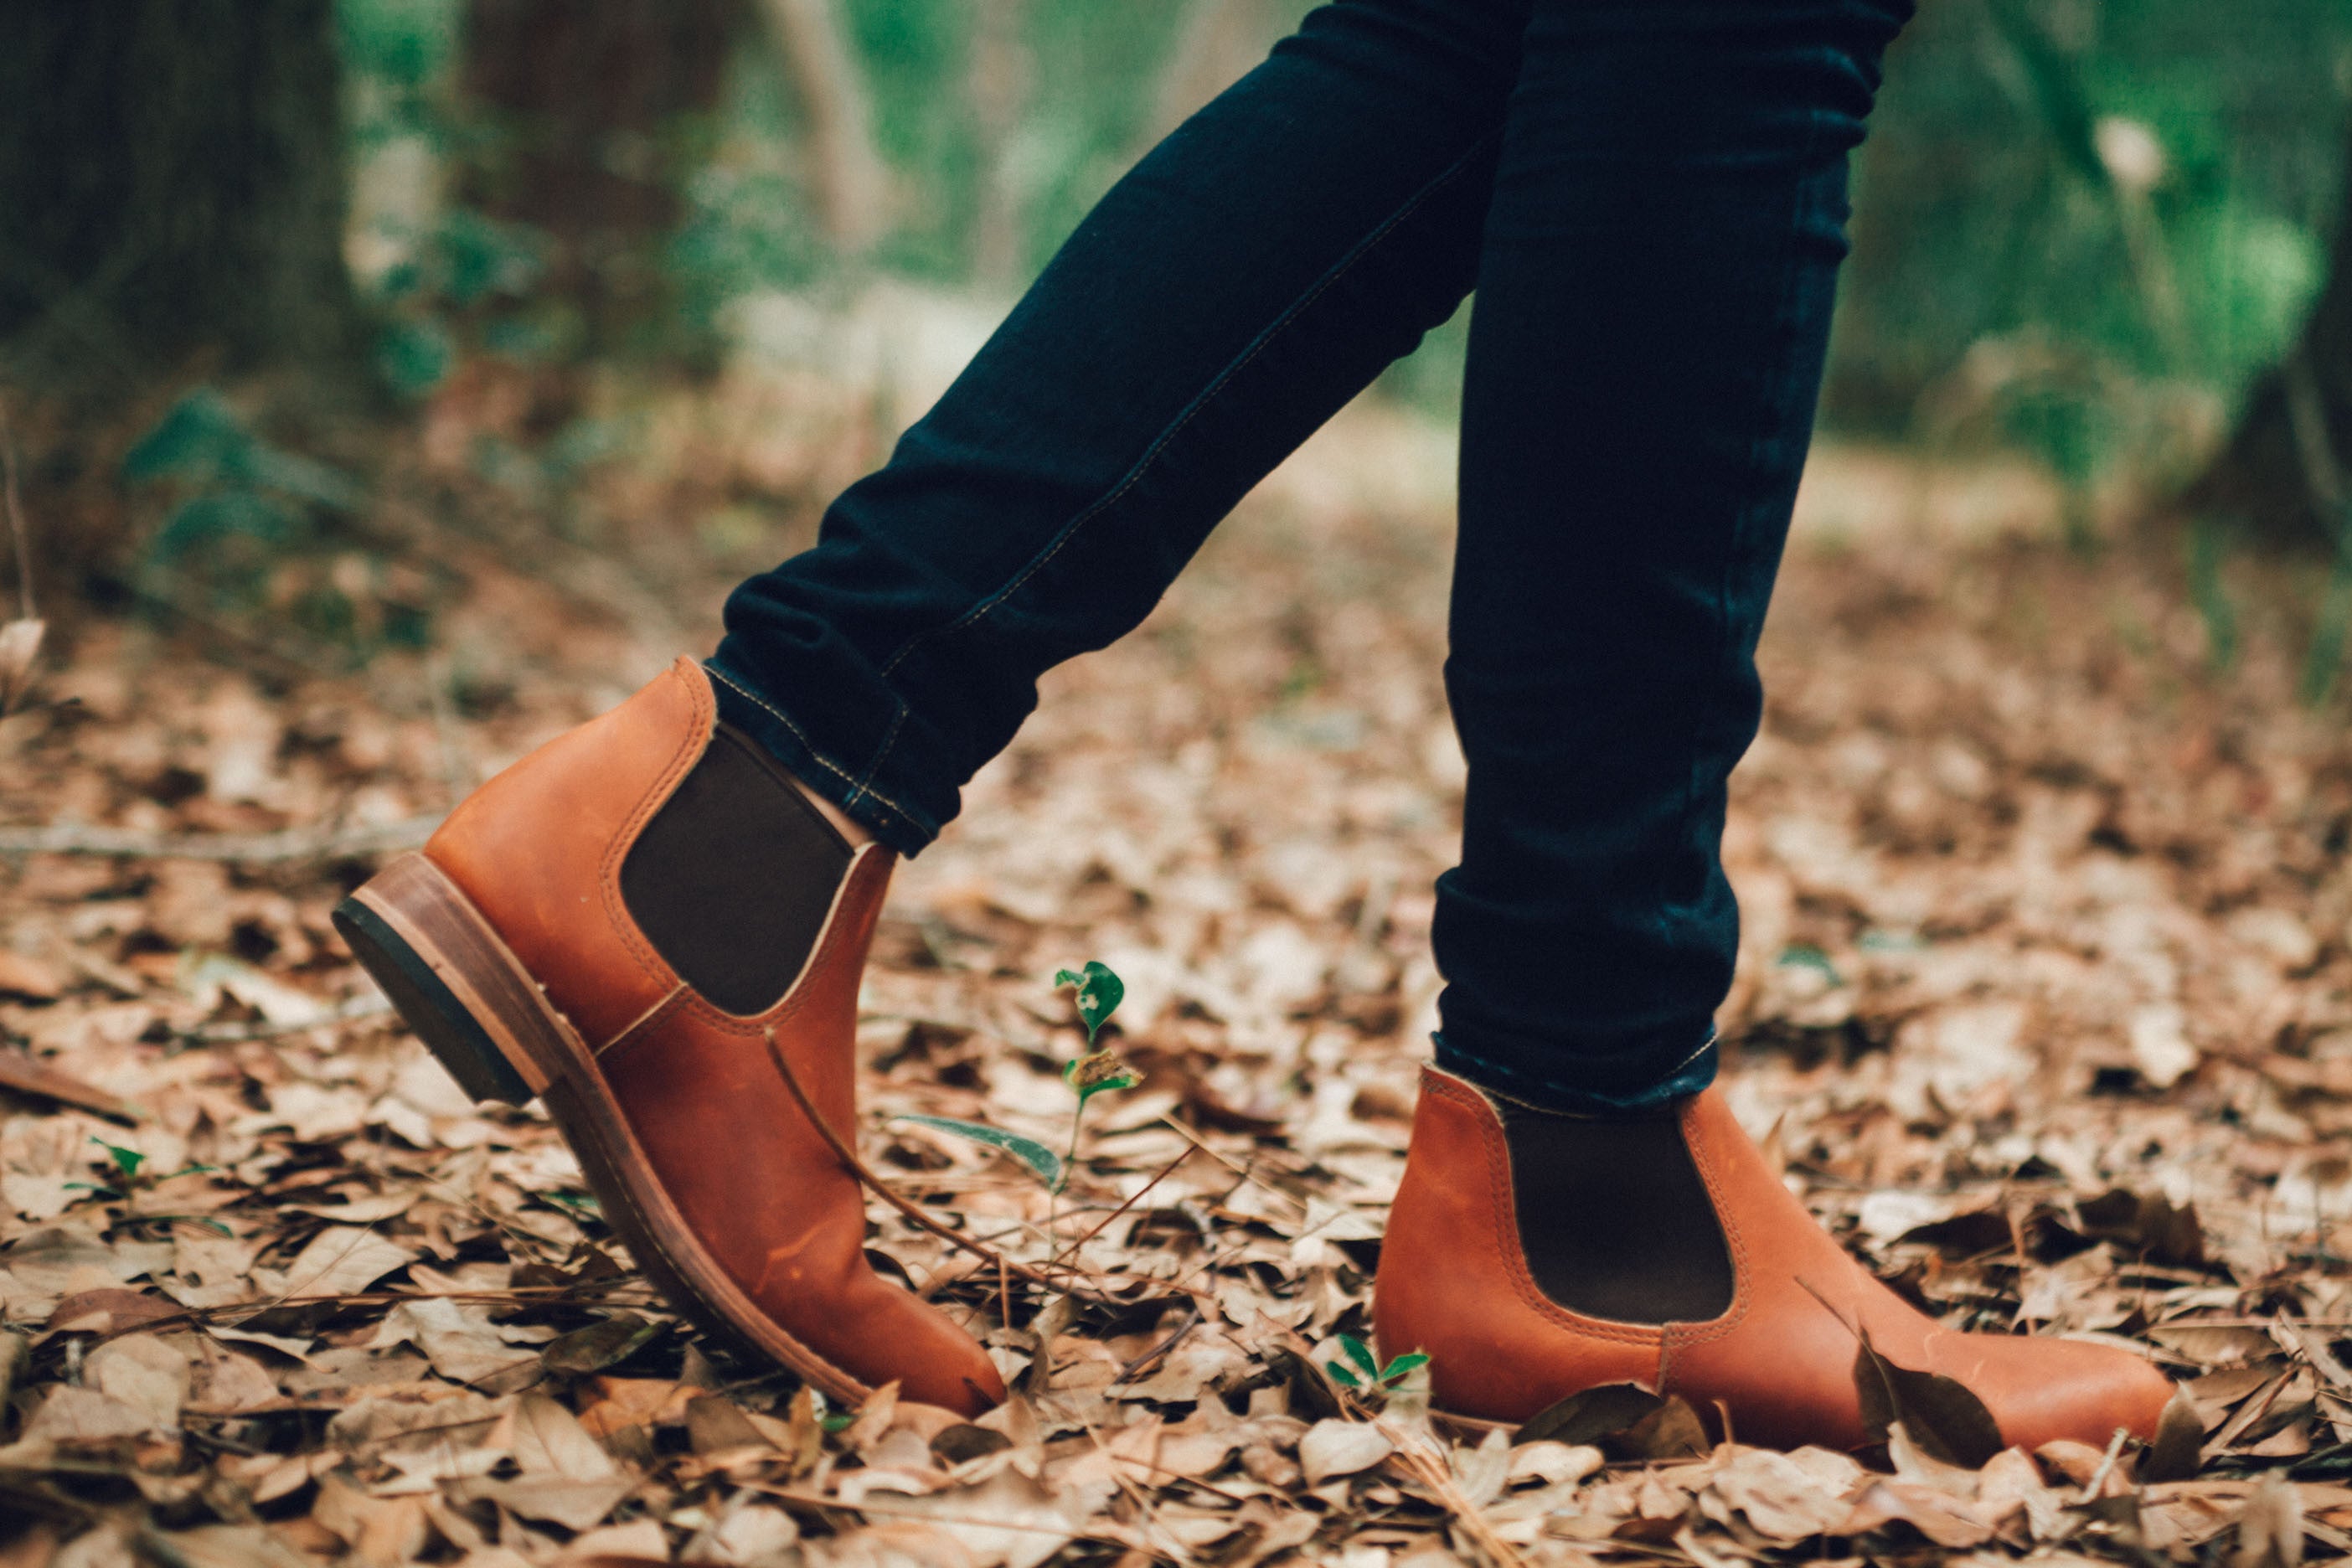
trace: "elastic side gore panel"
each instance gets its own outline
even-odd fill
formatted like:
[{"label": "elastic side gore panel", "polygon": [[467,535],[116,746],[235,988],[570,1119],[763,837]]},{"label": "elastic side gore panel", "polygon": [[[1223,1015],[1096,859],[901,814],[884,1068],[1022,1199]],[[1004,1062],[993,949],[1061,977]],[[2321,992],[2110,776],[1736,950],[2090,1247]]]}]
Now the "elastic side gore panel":
[{"label": "elastic side gore panel", "polygon": [[1727,1310],[1734,1296],[1734,1273],[1714,1205],[1691,1159],[1677,1117],[1668,1114],[1630,1121],[1587,1120],[1507,1103],[1500,1108],[1510,1151],[1517,1223],[1529,1272],[1543,1293],[1558,1305],[1588,1317],[1626,1322],[1706,1321]]},{"label": "elastic side gore panel", "polygon": [[854,851],[773,761],[738,732],[721,725],[702,757],[640,834],[621,868],[621,891],[629,912],[644,934],[683,982],[715,1005],[738,1016],[762,1013],[782,999],[810,956]]}]

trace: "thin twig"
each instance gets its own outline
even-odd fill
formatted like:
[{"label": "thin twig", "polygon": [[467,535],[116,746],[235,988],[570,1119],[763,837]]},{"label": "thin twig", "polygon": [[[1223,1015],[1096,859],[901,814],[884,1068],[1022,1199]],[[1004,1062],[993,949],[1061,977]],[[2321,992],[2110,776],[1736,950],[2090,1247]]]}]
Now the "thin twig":
[{"label": "thin twig", "polygon": [[260,1021],[204,1025],[182,1035],[183,1039],[210,1045],[259,1040],[389,1016],[394,1012],[391,1003],[380,995],[362,995],[331,1007],[317,1016],[293,1021]]},{"label": "thin twig", "polygon": [[4,496],[16,572],[19,616],[28,621],[37,618],[28,537],[22,515],[16,453],[5,397],[0,397],[0,496]]},{"label": "thin twig", "polygon": [[311,679],[324,673],[355,673],[362,661],[349,653],[342,656],[340,670],[331,669],[326,661],[333,650],[324,644],[279,637],[257,626],[240,626],[205,606],[205,593],[170,569],[152,562],[124,580],[123,586],[139,602],[175,616],[219,640],[232,657],[252,658],[254,663],[294,681]]},{"label": "thin twig", "polygon": [[2274,1316],[2241,1316],[2209,1318],[2177,1318],[2151,1322],[2148,1331],[2170,1329],[2267,1328],[2274,1326],[2307,1329],[2332,1328],[2352,1328],[2352,1317],[2300,1317]]},{"label": "thin twig", "polygon": [[31,827],[0,827],[0,854],[80,854],[146,858],[181,858],[250,864],[332,859],[410,849],[422,846],[442,819],[437,816],[411,817],[393,823],[341,829],[296,828],[254,834],[171,834],[79,825]]},{"label": "thin twig", "polygon": [[1190,1564],[1197,1561],[1160,1522],[1158,1512],[1151,1500],[1123,1474],[1119,1465],[1094,1425],[1081,1413],[1071,1411],[1097,1451],[1105,1461],[1114,1485],[1128,1497],[1140,1516],[1147,1531],[1158,1534],[1172,1544],[1180,1563]]},{"label": "thin twig", "polygon": [[1867,1338],[1855,1321],[1832,1303],[1824,1294],[1801,1275],[1796,1277],[1796,1282],[1861,1344],[1867,1345]]},{"label": "thin twig", "polygon": [[1526,1560],[1497,1534],[1478,1508],[1459,1488],[1444,1456],[1431,1453],[1426,1443],[1378,1415],[1370,1415],[1370,1423],[1392,1443],[1398,1464],[1422,1484],[1438,1503],[1461,1521],[1465,1531],[1498,1568],[1525,1568]]},{"label": "thin twig", "polygon": [[794,1072],[772,1027],[763,1034],[773,1063],[802,1111],[842,1163],[864,1185],[919,1228],[1041,1289],[1123,1308],[1138,1304],[1119,1301],[1058,1279],[977,1242],[941,1223],[880,1181],[820,1114]]},{"label": "thin twig", "polygon": [[2129,1433],[2126,1428],[2118,1426],[2110,1440],[2098,1466],[2084,1487],[2077,1506],[2095,1500],[2101,1488],[2115,1468]]},{"label": "thin twig", "polygon": [[16,1047],[0,1047],[0,1088],[13,1092],[44,1098],[134,1125],[142,1118],[135,1108],[108,1092],[64,1072],[47,1062]]},{"label": "thin twig", "polygon": [[584,1291],[603,1292],[647,1283],[634,1272],[600,1280],[557,1286],[510,1287],[503,1290],[421,1292],[417,1291],[371,1291],[312,1295],[289,1295],[265,1301],[251,1300],[194,1308],[142,1318],[119,1328],[110,1328],[98,1338],[102,1342],[126,1333],[151,1331],[158,1325],[185,1321],[201,1324],[242,1314],[249,1319],[281,1308],[318,1305],[352,1306],[394,1305],[408,1301],[441,1300],[524,1306],[535,1301],[574,1297]]},{"label": "thin twig", "polygon": [[1189,1145],[1179,1156],[1158,1173],[1144,1186],[1114,1208],[1093,1228],[1054,1257],[1049,1266],[1063,1266],[1065,1259],[1074,1259],[1079,1250],[1146,1195],[1186,1161],[1196,1151]]},{"label": "thin twig", "polygon": [[1202,1311],[1198,1298],[1191,1298],[1188,1302],[1188,1314],[1176,1329],[1124,1366],[1108,1386],[1115,1387],[1127,1382],[1139,1372],[1171,1352],[1178,1343],[1202,1321]]},{"label": "thin twig", "polygon": [[1212,1158],[1225,1166],[1244,1181],[1298,1208],[1302,1219],[1309,1211],[1306,1204],[1255,1174],[1253,1171],[1237,1163],[1204,1142],[1198,1135],[1171,1116],[1164,1115],[1159,1120]]}]

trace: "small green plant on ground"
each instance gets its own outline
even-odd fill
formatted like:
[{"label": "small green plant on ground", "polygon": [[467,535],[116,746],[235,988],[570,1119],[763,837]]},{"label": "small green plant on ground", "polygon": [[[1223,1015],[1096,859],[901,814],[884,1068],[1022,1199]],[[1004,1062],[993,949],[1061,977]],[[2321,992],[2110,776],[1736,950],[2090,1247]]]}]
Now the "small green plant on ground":
[{"label": "small green plant on ground", "polygon": [[1008,1152],[1026,1164],[1056,1197],[1066,1189],[1077,1159],[1085,1106],[1097,1093],[1135,1087],[1142,1075],[1110,1050],[1095,1048],[1098,1034],[1124,997],[1124,984],[1114,972],[1097,961],[1088,961],[1081,971],[1059,970],[1055,976],[1055,986],[1076,986],[1076,1004],[1087,1037],[1087,1052],[1066,1066],[1062,1075],[1076,1095],[1068,1154],[1059,1154],[1037,1141],[983,1123],[931,1115],[908,1114],[893,1119],[926,1126]]},{"label": "small green plant on ground", "polygon": [[[169,1175],[140,1174],[150,1157],[139,1151],[115,1144],[94,1135],[89,1140],[106,1151],[113,1171],[108,1182],[69,1182],[63,1184],[67,1189],[85,1191],[101,1200],[128,1203],[136,1192],[184,1175],[212,1173],[217,1167],[193,1163]],[[231,1234],[227,1227],[205,1216],[161,1214],[125,1214],[124,1222],[150,1224],[193,1223],[226,1236]]]},{"label": "small green plant on ground", "polygon": [[1110,1050],[1096,1048],[1097,1035],[1124,997],[1124,984],[1111,969],[1097,961],[1087,961],[1081,973],[1060,969],[1054,977],[1056,987],[1076,986],[1076,1005],[1087,1033],[1088,1053],[1066,1065],[1062,1075],[1076,1095],[1067,1165],[1076,1163],[1084,1110],[1088,1100],[1098,1092],[1128,1089],[1140,1082],[1140,1075]]},{"label": "small green plant on ground", "polygon": [[1351,1391],[1383,1391],[1393,1388],[1432,1359],[1424,1352],[1415,1352],[1395,1356],[1384,1367],[1370,1346],[1353,1335],[1342,1334],[1338,1338],[1347,1359],[1326,1362],[1325,1370],[1337,1384]]}]

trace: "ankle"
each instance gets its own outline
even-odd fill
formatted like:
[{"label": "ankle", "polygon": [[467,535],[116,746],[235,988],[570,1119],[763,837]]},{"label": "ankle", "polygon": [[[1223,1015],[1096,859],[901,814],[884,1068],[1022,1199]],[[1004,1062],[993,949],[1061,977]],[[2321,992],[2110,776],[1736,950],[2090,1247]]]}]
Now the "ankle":
[{"label": "ankle", "polygon": [[855,851],[875,841],[872,832],[820,794],[803,780],[787,770],[786,776],[797,790],[844,838]]}]

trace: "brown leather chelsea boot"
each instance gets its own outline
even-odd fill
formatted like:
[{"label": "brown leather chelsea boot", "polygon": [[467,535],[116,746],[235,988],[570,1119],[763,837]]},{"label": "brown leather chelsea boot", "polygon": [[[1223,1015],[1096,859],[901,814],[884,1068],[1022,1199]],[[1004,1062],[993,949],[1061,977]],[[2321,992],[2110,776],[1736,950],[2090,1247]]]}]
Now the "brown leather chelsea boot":
[{"label": "brown leather chelsea boot", "polygon": [[2008,1444],[2031,1447],[2061,1436],[2104,1447],[2118,1426],[2150,1439],[2171,1387],[2151,1364],[2120,1349],[2058,1339],[1954,1332],[1912,1309],[1853,1259],[1790,1193],[1712,1089],[1647,1121],[1585,1121],[1498,1102],[1467,1082],[1434,1068],[1425,1071],[1406,1170],[1387,1228],[1376,1284],[1375,1329],[1384,1356],[1419,1350],[1430,1354],[1433,1405],[1455,1415],[1517,1424],[1575,1391],[1625,1381],[1682,1396],[1712,1420],[1719,1404],[1740,1442],[1856,1448],[1868,1441],[1853,1374],[1859,1330],[1891,1363],[1955,1378],[1984,1402]]},{"label": "brown leather chelsea boot", "polygon": [[784,1364],[837,1400],[855,1402],[891,1379],[911,1398],[974,1415],[1003,1398],[1003,1385],[981,1346],[941,1311],[877,1275],[865,1256],[865,1196],[779,1070],[770,1037],[809,1101],[845,1143],[856,1140],[854,1033],[859,978],[895,858],[877,844],[853,848],[761,747],[718,723],[709,677],[684,658],[625,704],[529,754],[467,797],[423,848],[387,866],[336,910],[337,927],[417,1034],[475,1098],[520,1103],[539,1096],[577,1154],[607,1220],[670,1301],[721,1336]]}]

